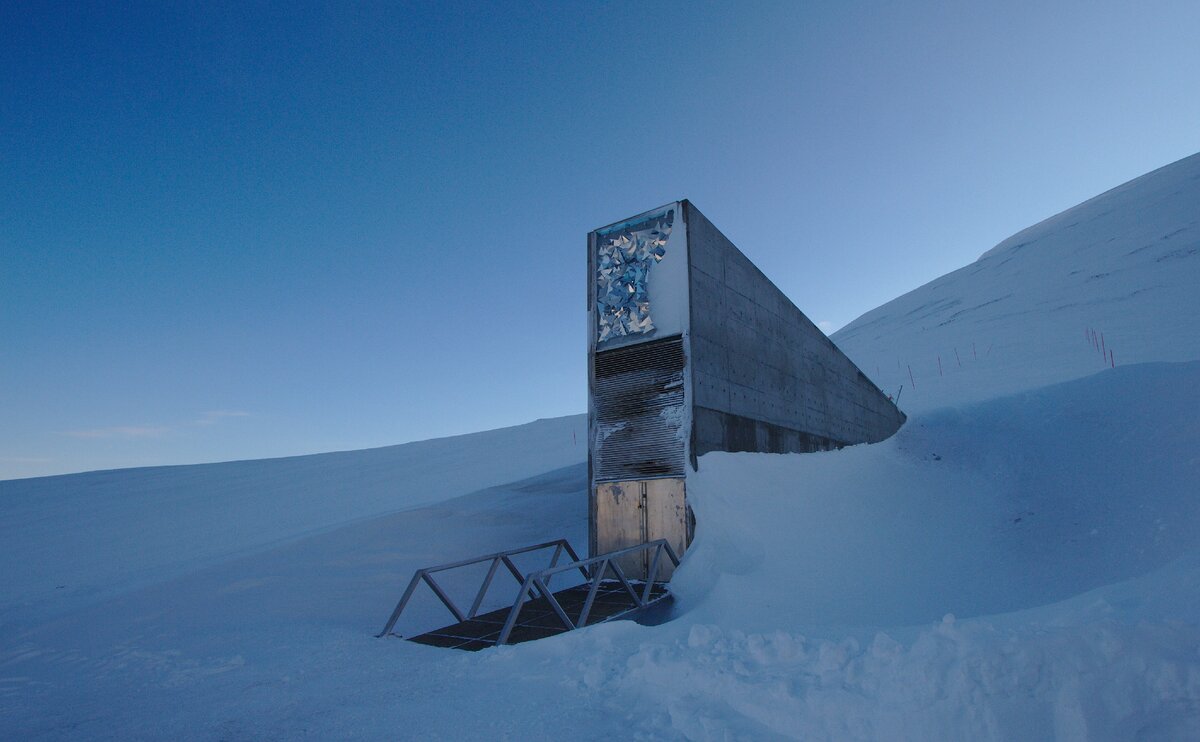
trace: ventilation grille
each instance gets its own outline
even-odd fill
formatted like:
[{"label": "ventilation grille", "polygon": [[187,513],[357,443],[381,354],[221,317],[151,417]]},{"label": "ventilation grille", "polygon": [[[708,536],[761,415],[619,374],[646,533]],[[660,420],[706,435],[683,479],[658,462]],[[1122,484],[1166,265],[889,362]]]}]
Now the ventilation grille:
[{"label": "ventilation grille", "polygon": [[685,361],[681,336],[599,352],[595,354],[593,397],[595,420],[592,469],[595,481],[617,481],[665,476],[683,476],[685,472],[685,442],[687,435],[683,376]]}]

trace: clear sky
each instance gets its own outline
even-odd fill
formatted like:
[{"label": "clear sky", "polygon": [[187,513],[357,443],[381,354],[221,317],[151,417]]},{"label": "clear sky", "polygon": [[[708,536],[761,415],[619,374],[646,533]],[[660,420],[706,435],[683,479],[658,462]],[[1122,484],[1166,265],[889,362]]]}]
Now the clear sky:
[{"label": "clear sky", "polygon": [[1200,2],[684,3],[231,3],[22,3],[0,3],[0,479],[129,466],[252,458],[378,446],[585,411],[585,234],[591,229],[678,198],[688,197],[815,321],[828,330],[973,259],[1009,234],[1126,180],[1200,150]]}]

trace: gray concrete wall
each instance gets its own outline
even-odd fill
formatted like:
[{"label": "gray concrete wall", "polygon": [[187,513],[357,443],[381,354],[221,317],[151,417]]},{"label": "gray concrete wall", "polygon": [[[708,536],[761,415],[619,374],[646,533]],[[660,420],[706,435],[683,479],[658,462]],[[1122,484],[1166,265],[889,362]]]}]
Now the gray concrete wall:
[{"label": "gray concrete wall", "polygon": [[693,457],[713,450],[791,452],[821,450],[855,443],[880,441],[895,433],[906,418],[887,398],[771,281],[689,202],[684,202],[689,254],[691,372],[693,396]]}]

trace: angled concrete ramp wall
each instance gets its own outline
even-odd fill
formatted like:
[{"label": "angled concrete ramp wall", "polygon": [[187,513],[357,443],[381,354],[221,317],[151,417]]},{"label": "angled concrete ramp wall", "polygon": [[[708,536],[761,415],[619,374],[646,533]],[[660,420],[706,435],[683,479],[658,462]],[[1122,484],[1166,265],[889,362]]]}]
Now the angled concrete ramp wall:
[{"label": "angled concrete ramp wall", "polygon": [[749,259],[688,201],[683,202],[688,235],[693,426],[692,459],[710,451],[808,452],[885,439],[897,431],[906,417]]}]

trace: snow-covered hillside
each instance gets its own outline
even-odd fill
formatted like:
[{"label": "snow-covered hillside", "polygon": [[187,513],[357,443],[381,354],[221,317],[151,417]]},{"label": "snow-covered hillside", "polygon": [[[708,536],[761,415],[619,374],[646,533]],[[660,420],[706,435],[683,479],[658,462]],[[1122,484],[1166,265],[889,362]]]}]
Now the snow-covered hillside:
[{"label": "snow-covered hillside", "polygon": [[[673,620],[656,626],[610,623],[547,640],[469,654],[374,638],[414,568],[563,535],[584,546],[586,473],[581,417],[375,451],[259,462],[122,471],[0,483],[0,738],[763,739],[1200,739],[1200,484],[1200,155],[1153,172],[1024,231],[964,268],[868,313],[834,337],[869,375],[900,397],[910,422],[885,443],[811,455],[708,454],[688,490],[698,516],[697,538],[674,582],[678,599]],[[415,607],[406,631],[439,618],[428,600]]]},{"label": "snow-covered hillside", "polygon": [[1199,153],[1142,176],[1024,230],[984,253],[976,262],[940,278],[861,316],[831,337],[882,388],[895,394],[903,384],[900,403],[909,412],[982,399],[1085,376],[1113,365],[1200,359],[1200,181]]},{"label": "snow-covered hillside", "polygon": [[[382,448],[265,460],[106,471],[0,482],[0,564],[15,566],[3,571],[0,620],[55,614],[136,587],[265,548],[269,545],[359,519],[442,501],[586,460],[586,417],[581,415],[533,422],[523,426]],[[475,465],[481,458],[489,461],[486,467]]]}]

